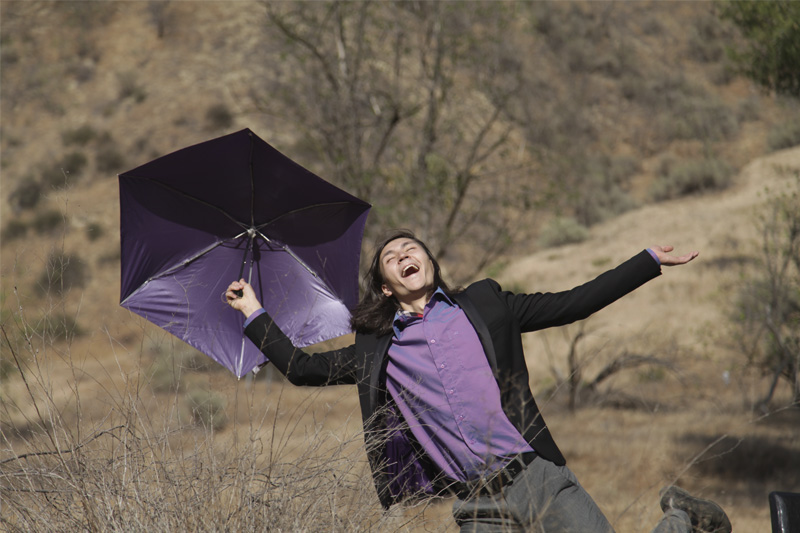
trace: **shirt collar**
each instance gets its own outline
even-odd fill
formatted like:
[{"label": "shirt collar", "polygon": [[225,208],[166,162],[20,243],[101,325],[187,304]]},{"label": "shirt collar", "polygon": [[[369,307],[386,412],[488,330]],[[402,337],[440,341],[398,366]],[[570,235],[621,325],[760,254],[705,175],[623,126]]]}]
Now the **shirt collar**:
[{"label": "shirt collar", "polygon": [[[420,314],[400,309],[396,313],[393,322],[393,327],[395,335],[397,335],[410,324],[422,318],[424,314]],[[438,287],[434,292],[425,307],[425,309],[429,309],[435,302],[440,300],[450,305],[455,305],[451,298],[443,291],[441,287]]]}]

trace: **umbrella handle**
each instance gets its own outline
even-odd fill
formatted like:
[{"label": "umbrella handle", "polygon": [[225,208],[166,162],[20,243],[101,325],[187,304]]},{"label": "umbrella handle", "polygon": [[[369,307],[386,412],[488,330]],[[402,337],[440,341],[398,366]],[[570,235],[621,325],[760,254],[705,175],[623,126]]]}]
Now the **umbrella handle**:
[{"label": "umbrella handle", "polygon": [[[237,281],[242,278],[244,271],[245,266],[247,262],[247,253],[253,246],[256,232],[255,232],[254,228],[250,228],[246,231],[250,239],[248,244],[245,248],[239,274]],[[243,289],[233,291],[235,295],[239,298],[243,298]]]}]

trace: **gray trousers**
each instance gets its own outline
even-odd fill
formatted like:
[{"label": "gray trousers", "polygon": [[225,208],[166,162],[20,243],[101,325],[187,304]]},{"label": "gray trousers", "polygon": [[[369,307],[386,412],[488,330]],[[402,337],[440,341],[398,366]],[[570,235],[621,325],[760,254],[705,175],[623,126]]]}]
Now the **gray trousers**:
[{"label": "gray trousers", "polygon": [[[515,477],[513,483],[504,487],[500,493],[476,496],[465,500],[457,499],[453,508],[453,515],[462,533],[534,532],[539,533],[595,533],[614,532],[613,528],[593,500],[580,484],[574,474],[565,466],[560,467],[547,460],[537,457]],[[692,533],[692,527],[688,516],[684,511],[668,510],[651,533]]]}]

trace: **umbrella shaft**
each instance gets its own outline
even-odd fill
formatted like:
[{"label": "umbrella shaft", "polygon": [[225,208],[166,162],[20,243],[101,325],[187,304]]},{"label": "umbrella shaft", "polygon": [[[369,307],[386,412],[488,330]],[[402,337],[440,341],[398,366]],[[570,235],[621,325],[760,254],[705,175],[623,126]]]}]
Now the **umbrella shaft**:
[{"label": "umbrella shaft", "polygon": [[[248,251],[252,248],[255,235],[255,232],[249,231],[248,233],[250,237],[249,243],[245,248],[240,268],[239,275],[237,281],[243,278],[244,269],[247,262],[247,255]],[[243,297],[243,290],[239,289],[234,291],[235,295],[240,298]]]}]

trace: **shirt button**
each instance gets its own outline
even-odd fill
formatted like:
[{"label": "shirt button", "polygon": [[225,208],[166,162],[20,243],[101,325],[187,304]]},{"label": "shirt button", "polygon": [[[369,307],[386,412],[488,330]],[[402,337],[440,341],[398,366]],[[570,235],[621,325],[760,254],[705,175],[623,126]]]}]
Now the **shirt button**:
[{"label": "shirt button", "polygon": [[431,344],[435,344],[437,342],[435,341],[437,340],[433,339],[429,342],[431,342]]},{"label": "shirt button", "polygon": [[443,362],[440,366],[441,369],[444,369],[446,366]]},{"label": "shirt button", "polygon": [[449,389],[448,392],[448,394],[452,395],[454,393],[454,389]]}]

